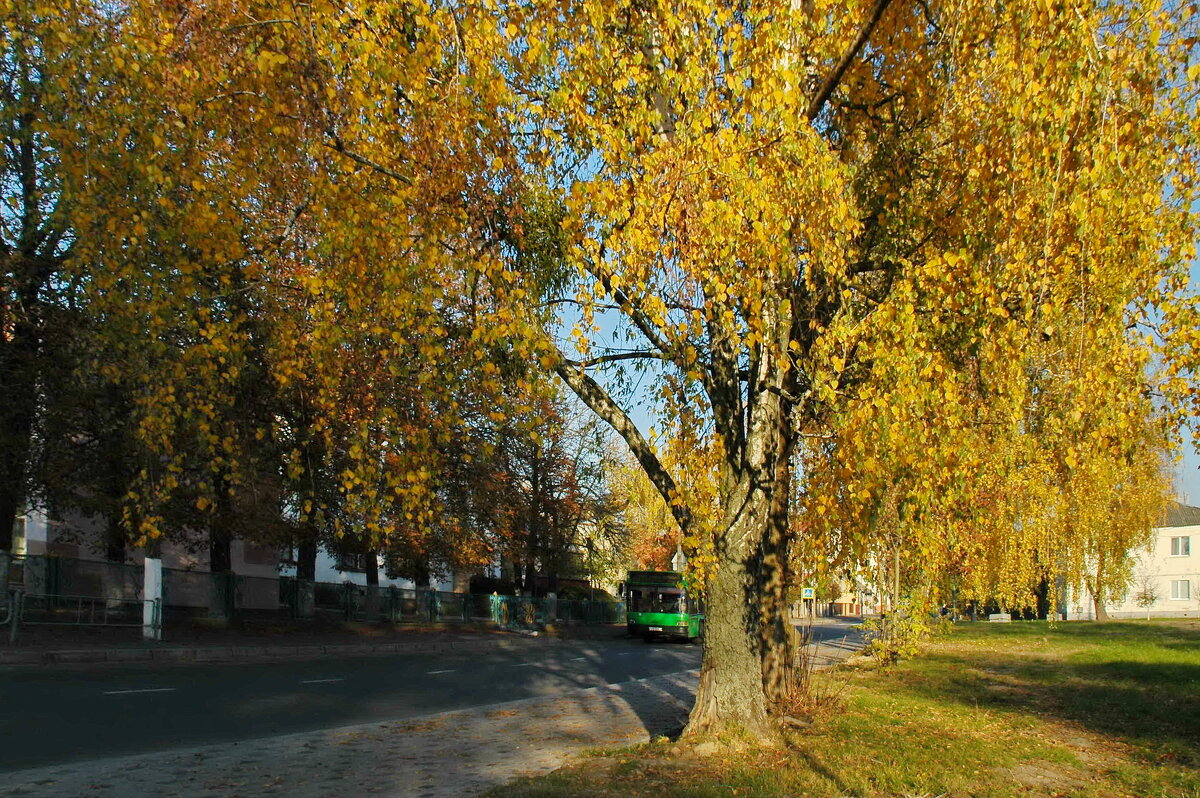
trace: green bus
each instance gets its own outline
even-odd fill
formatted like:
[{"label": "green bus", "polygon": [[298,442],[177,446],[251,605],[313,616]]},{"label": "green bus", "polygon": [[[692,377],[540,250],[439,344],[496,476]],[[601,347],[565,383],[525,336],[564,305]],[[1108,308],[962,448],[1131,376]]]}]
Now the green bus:
[{"label": "green bus", "polygon": [[672,638],[690,641],[702,637],[704,617],[702,603],[687,594],[685,578],[678,572],[630,571],[625,586],[627,625],[630,635],[641,636],[648,642],[657,638]]}]

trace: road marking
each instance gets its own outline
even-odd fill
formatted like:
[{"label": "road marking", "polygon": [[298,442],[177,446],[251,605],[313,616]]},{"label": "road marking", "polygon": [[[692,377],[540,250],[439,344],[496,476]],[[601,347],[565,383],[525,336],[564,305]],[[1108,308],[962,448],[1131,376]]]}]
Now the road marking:
[{"label": "road marking", "polygon": [[626,656],[631,655],[632,652],[618,652],[617,656]]},{"label": "road marking", "polygon": [[146,693],[155,693],[176,691],[179,688],[148,688],[144,689],[135,689],[108,691],[104,692],[103,695],[120,695]]},{"label": "road marking", "polygon": [[438,670],[432,671],[427,672],[428,675],[434,675],[441,674],[450,673],[454,672],[454,669],[446,669],[442,670]]},{"label": "road marking", "polygon": [[305,680],[301,681],[301,684],[308,684],[327,683],[340,682],[346,680],[343,678],[329,678],[325,679],[321,679]]},{"label": "road marking", "polygon": [[535,665],[535,663],[529,662],[525,662],[523,663],[519,663],[513,664],[513,667],[522,667],[531,666]]},{"label": "road marking", "polygon": [[584,661],[588,658],[584,657],[577,657],[570,660],[573,661]]}]

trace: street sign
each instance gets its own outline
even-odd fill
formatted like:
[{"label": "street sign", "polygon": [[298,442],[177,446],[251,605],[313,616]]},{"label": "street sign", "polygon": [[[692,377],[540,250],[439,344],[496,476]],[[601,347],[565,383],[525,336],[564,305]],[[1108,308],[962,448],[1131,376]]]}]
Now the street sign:
[{"label": "street sign", "polygon": [[815,599],[815,589],[811,587],[804,587],[802,590],[802,599]]}]

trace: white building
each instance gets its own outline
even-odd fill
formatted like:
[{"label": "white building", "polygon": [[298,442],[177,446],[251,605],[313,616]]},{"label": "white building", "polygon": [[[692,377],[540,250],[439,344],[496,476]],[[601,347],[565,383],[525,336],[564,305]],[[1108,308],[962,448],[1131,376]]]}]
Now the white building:
[{"label": "white building", "polygon": [[[1109,616],[1113,618],[1177,617],[1200,617],[1200,508],[1174,503],[1169,509],[1162,525],[1154,530],[1154,540],[1149,548],[1135,553],[1134,575],[1133,582],[1123,598],[1108,605]],[[1094,607],[1090,594],[1085,594],[1069,607],[1068,619],[1094,619]],[[1139,604],[1140,597],[1148,606]]]},{"label": "white building", "polygon": [[[64,522],[51,521],[43,510],[31,509],[17,519],[14,530],[12,555],[48,555],[94,562],[104,562],[102,525],[99,520],[71,513]],[[281,576],[294,576],[296,568],[292,558],[282,557],[280,546],[258,544],[235,538],[230,545],[230,568],[237,576],[276,580]],[[323,548],[318,551],[315,573],[316,582],[366,584],[366,576],[361,562],[352,557],[334,555]],[[165,568],[180,571],[209,572],[209,553],[206,546],[190,547],[165,541],[160,554]],[[431,586],[439,591],[466,590],[466,575],[435,580]],[[412,589],[415,585],[410,579],[391,579],[380,566],[379,585]],[[126,563],[141,567],[145,555],[140,550],[130,549],[126,556]]]}]

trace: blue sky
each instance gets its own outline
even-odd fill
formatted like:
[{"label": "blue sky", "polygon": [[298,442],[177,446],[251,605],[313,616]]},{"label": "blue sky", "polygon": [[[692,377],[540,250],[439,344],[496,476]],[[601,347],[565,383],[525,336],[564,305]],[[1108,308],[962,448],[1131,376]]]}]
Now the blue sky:
[{"label": "blue sky", "polygon": [[1200,458],[1197,454],[1191,440],[1186,440],[1182,460],[1175,466],[1175,489],[1179,500],[1186,504],[1196,505],[1200,503]]}]

